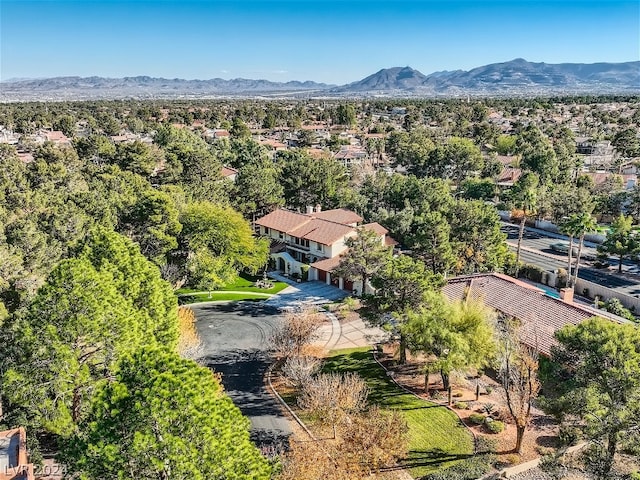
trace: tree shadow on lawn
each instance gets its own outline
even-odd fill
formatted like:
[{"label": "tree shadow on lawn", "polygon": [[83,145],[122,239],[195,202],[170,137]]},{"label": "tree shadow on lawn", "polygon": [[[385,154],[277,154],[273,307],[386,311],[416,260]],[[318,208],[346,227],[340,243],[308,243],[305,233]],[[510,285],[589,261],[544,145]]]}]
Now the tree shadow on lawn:
[{"label": "tree shadow on lawn", "polygon": [[449,464],[470,458],[474,456],[473,454],[454,454],[438,449],[432,449],[428,450],[410,450],[408,454],[407,458],[403,459],[398,462],[403,468],[428,467],[437,467],[444,464]]},{"label": "tree shadow on lawn", "polygon": [[232,313],[254,317],[276,316],[280,315],[279,310],[275,307],[269,305],[265,305],[261,300],[258,299],[254,300],[233,301],[226,303],[215,303],[201,306],[191,307],[205,313],[211,311],[225,313]]}]

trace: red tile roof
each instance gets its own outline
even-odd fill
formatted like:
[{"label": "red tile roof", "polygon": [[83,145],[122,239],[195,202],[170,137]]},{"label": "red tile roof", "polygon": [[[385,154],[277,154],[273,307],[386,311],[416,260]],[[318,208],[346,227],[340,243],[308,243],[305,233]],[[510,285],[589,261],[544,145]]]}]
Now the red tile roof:
[{"label": "red tile roof", "polygon": [[234,169],[230,167],[225,167],[223,166],[221,171],[221,175],[226,178],[229,177],[233,176],[238,174],[238,170]]},{"label": "red tile roof", "polygon": [[513,183],[517,181],[522,175],[522,170],[519,168],[505,167],[502,171],[497,180],[497,183]]},{"label": "red tile roof", "polygon": [[282,209],[277,209],[261,218],[256,220],[256,224],[279,231],[287,233],[303,225],[310,220],[310,217],[302,214]]},{"label": "red tile roof", "polygon": [[311,264],[309,266],[327,272],[331,272],[339,265],[341,260],[341,256],[336,256],[331,258],[321,260]]},{"label": "red tile roof", "polygon": [[341,239],[350,234],[355,233],[355,229],[350,226],[328,221],[321,219],[313,218],[307,223],[292,231],[288,232],[291,236],[302,238],[320,243],[326,245],[331,245]]},{"label": "red tile roof", "polygon": [[443,293],[450,299],[460,300],[466,298],[467,292],[471,298],[481,298],[486,305],[506,315],[519,319],[522,323],[521,335],[525,344],[538,348],[541,354],[549,356],[551,346],[557,344],[553,333],[567,325],[576,325],[587,319],[598,315],[598,311],[585,306],[570,304],[558,299],[548,296],[541,290],[528,284],[502,274],[492,273],[457,277],[450,279],[443,289]]},{"label": "red tile roof", "polygon": [[311,214],[316,218],[347,225],[352,224],[356,224],[362,221],[364,219],[354,212],[346,209],[338,208],[340,209],[335,209],[318,212]]},{"label": "red tile roof", "polygon": [[366,224],[361,226],[363,228],[374,231],[376,233],[380,236],[388,234],[388,230],[377,222]]},{"label": "red tile roof", "polygon": [[255,224],[289,234],[295,237],[302,238],[326,245],[330,245],[350,234],[355,232],[355,228],[348,224],[360,222],[362,218],[353,212],[345,209],[338,209],[306,214],[302,214],[282,209],[278,209],[257,220]]}]

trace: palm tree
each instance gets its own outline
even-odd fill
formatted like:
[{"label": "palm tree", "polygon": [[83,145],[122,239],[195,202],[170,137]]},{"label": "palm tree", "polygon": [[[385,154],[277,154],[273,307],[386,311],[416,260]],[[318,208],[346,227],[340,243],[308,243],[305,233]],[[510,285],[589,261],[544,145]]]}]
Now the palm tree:
[{"label": "palm tree", "polygon": [[574,277],[572,285],[575,285],[578,277],[579,264],[583,246],[585,234],[595,231],[597,227],[597,223],[589,213],[585,212],[576,216],[576,224],[578,235],[580,235],[579,246],[577,254],[576,265],[574,273]]},{"label": "palm tree", "polygon": [[563,218],[559,225],[559,232],[569,237],[568,257],[567,280],[567,287],[572,287],[572,260],[574,240],[575,236],[579,235],[578,216],[577,214],[572,214],[571,216]]},{"label": "palm tree", "polygon": [[537,175],[531,172],[528,172],[521,176],[514,186],[513,191],[513,200],[516,207],[522,210],[522,215],[520,221],[516,257],[515,277],[517,278],[519,270],[521,246],[527,217],[535,213],[537,205],[537,188],[539,183],[539,179]]}]

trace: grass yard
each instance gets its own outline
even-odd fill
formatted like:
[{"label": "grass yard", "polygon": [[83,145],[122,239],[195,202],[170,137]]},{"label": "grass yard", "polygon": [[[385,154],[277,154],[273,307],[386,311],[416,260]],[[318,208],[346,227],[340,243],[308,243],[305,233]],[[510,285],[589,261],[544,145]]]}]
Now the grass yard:
[{"label": "grass yard", "polygon": [[409,425],[409,457],[400,463],[408,469],[414,478],[418,478],[472,456],[474,451],[473,437],[461,423],[457,416],[446,408],[418,398],[399,388],[387,375],[383,368],[378,365],[373,358],[369,347],[332,351],[325,360],[324,371],[355,372],[365,379],[369,388],[369,403],[378,405],[382,407],[401,411]]},{"label": "grass yard", "polygon": [[[263,289],[254,286],[255,282],[262,279],[262,276],[252,276],[245,274],[241,274],[235,282],[228,284],[220,288],[215,292],[226,291],[253,292],[257,293],[276,294],[288,286],[286,283],[277,281],[270,279],[274,286],[270,289]],[[202,291],[189,288],[183,288],[176,291],[176,294],[184,294],[198,292]]]},{"label": "grass yard", "polygon": [[200,302],[221,301],[236,301],[247,300],[258,301],[267,299],[270,295],[262,295],[250,292],[244,293],[233,293],[222,291],[212,291],[210,296],[209,293],[197,293],[192,295],[186,294],[178,297],[178,304],[183,305]]}]

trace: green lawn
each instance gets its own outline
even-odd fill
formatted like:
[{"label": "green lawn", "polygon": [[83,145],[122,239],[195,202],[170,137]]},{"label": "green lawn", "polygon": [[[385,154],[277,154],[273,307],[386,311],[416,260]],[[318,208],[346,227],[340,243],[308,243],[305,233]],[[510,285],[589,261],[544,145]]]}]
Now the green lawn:
[{"label": "green lawn", "polygon": [[[272,289],[262,289],[254,286],[255,282],[263,278],[262,276],[250,276],[245,274],[241,274],[236,281],[221,288],[215,291],[233,291],[250,292],[274,294],[279,292],[288,286],[286,283],[273,280],[271,280],[274,285]],[[201,291],[196,289],[188,288],[183,288],[176,291],[176,294],[183,294]]]},{"label": "green lawn", "polygon": [[444,407],[420,399],[402,390],[389,378],[384,370],[376,363],[367,347],[363,348],[332,351],[327,359],[323,371],[355,372],[365,379],[369,387],[369,402],[385,408],[400,410],[408,423],[410,441],[408,458],[401,462],[410,472],[414,478],[418,478],[472,456],[474,451],[473,437],[461,423],[456,415]]},{"label": "green lawn", "polygon": [[201,293],[190,295],[182,295],[178,297],[179,304],[182,305],[200,302],[219,301],[232,301],[249,300],[256,301],[268,299],[269,295],[261,295],[249,292],[245,293],[232,293],[221,291],[213,291],[210,296],[208,293]]}]

